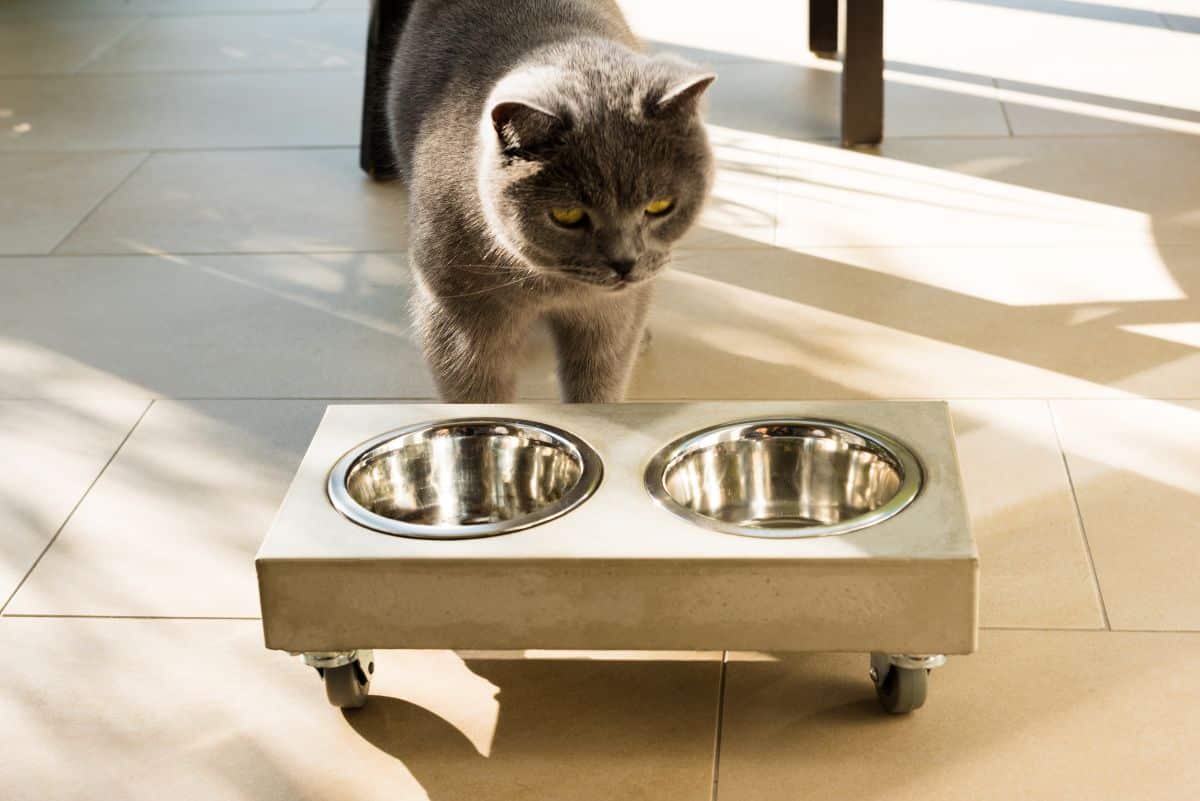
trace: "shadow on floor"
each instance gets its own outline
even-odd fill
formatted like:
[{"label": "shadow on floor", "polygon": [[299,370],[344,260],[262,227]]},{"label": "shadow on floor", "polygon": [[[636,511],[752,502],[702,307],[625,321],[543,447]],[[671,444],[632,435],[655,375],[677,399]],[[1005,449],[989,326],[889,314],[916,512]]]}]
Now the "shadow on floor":
[{"label": "shadow on floor", "polygon": [[489,738],[476,736],[476,741],[430,710],[396,697],[373,697],[364,709],[345,712],[345,719],[365,740],[403,762],[434,801],[512,799],[514,790],[524,789],[531,798],[709,798],[721,661],[645,661],[517,658],[513,659],[467,659],[467,669],[498,688],[499,709]]}]

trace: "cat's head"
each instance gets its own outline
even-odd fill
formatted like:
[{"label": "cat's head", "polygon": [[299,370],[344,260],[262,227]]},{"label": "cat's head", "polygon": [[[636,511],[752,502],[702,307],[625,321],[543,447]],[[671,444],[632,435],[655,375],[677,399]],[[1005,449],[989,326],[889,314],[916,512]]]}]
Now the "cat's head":
[{"label": "cat's head", "polygon": [[535,271],[569,277],[582,283],[613,291],[649,279],[666,265],[672,245],[690,228],[701,210],[712,182],[712,154],[698,111],[700,96],[716,76],[670,57],[649,57],[614,46],[598,51],[588,50],[553,66],[526,67],[509,74],[492,90],[480,122],[479,194],[488,225],[503,250]]}]

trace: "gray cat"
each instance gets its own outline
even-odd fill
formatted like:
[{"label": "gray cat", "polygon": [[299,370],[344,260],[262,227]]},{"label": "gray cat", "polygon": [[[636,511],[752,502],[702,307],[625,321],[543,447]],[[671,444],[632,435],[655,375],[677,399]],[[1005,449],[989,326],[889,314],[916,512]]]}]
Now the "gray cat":
[{"label": "gray cat", "polygon": [[697,109],[699,97],[715,76],[677,59],[645,56],[613,0],[417,0],[410,5],[390,68],[386,114],[397,169],[411,194],[410,253],[416,281],[413,309],[417,329],[442,399],[453,402],[502,402],[514,399],[518,360],[528,331],[542,317],[548,322],[556,344],[563,398],[572,403],[621,401],[643,334],[652,280],[667,264],[671,247],[695,221],[711,185],[712,155]]}]

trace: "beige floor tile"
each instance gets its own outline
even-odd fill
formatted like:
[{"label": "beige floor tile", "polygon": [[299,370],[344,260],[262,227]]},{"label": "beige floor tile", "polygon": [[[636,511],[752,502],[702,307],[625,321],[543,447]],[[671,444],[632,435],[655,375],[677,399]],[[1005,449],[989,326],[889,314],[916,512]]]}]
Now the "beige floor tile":
[{"label": "beige floor tile", "polygon": [[0,401],[0,533],[0,605],[4,604],[99,473],[148,405],[145,401],[77,398],[67,401],[24,402]]},{"label": "beige floor tile", "polygon": [[649,51],[656,54],[667,54],[681,58],[694,64],[719,73],[727,65],[737,63],[753,63],[757,60],[748,55],[722,50],[713,50],[693,47],[643,36],[642,41]]},{"label": "beige floor tile", "polygon": [[1038,628],[1104,628],[1105,624],[1090,563],[1048,405],[1042,401],[956,401],[951,404],[968,508],[980,555],[981,575],[980,625],[985,626]]},{"label": "beige floor tile", "polygon": [[268,14],[251,16],[161,17],[147,21],[82,70],[89,73],[262,69],[331,69],[362,68],[366,33],[366,16],[360,13],[317,13],[313,14]]},{"label": "beige floor tile", "polygon": [[800,655],[776,661],[731,659],[727,671],[717,797],[726,801],[869,799],[1006,801],[1016,798],[1051,798],[1067,801],[1126,798],[1147,801],[1178,801],[1200,785],[1200,768],[1193,754],[1200,745],[1200,727],[1191,711],[1200,701],[1192,667],[1200,657],[1200,638],[1194,635],[1097,632],[983,632],[979,654],[954,659],[932,675],[927,705],[911,716],[896,719],[880,713],[874,700],[863,655]]},{"label": "beige floor tile", "polygon": [[154,154],[134,177],[109,198],[56,252],[67,254],[108,253],[284,252],[397,250],[407,246],[407,209],[403,187],[398,183],[372,183],[357,167],[357,151],[346,149],[297,149]]},{"label": "beige floor tile", "polygon": [[[998,92],[1015,135],[1096,135],[1181,133],[1200,136],[1200,110],[1173,109],[1163,106],[1007,81],[998,81]],[[1154,147],[1153,142],[1147,142],[1143,147]]]},{"label": "beige floor tile", "polygon": [[85,19],[69,18],[0,22],[0,76],[45,74],[74,72],[138,24],[138,19]]},{"label": "beige floor tile", "polygon": [[894,139],[884,141],[878,156],[802,142],[781,142],[781,181],[777,244],[789,247],[833,245],[1092,245],[1115,242],[1152,242],[1162,245],[1200,242],[1200,212],[1194,188],[1200,180],[1200,138],[1181,136],[1154,137],[969,139]]},{"label": "beige floor tile", "polygon": [[50,252],[104,198],[146,158],[145,153],[17,154],[0,153],[0,184],[5,188],[0,194],[0,254],[41,254]]},{"label": "beige floor tile", "polygon": [[3,121],[0,150],[43,150],[164,149],[357,145],[362,89],[362,76],[355,70],[205,74],[81,75],[61,77],[0,79],[0,97],[9,113]]},{"label": "beige floor tile", "polygon": [[[1051,90],[1068,90],[1112,98],[1193,110],[1199,107],[1194,82],[1188,78],[1200,65],[1200,56],[1190,38],[1168,29],[1156,9],[1129,8],[1129,3],[1010,2],[996,3],[946,2],[942,0],[912,0],[887,8],[885,51],[890,62],[937,67],[969,75],[1016,81]],[[937,30],[936,42],[929,34]]]},{"label": "beige floor tile", "polygon": [[[840,135],[841,74],[824,67],[832,67],[829,61],[819,66],[758,62],[717,65],[718,79],[710,91],[712,96],[708,119],[719,125],[788,139],[835,138]],[[1002,110],[991,85],[976,88],[974,94],[940,89],[935,81],[916,77],[904,81],[888,80],[885,89],[886,137],[929,136],[1008,136],[1008,131]],[[797,46],[804,47],[803,41],[798,39]]]},{"label": "beige floor tile", "polygon": [[0,321],[0,397],[18,398],[98,396],[267,397],[430,397],[432,389],[408,330],[408,269],[405,254],[276,255],[272,256],[222,256],[11,259],[0,262],[0,288],[13,302]]},{"label": "beige floor tile", "polygon": [[[1088,4],[1076,3],[1071,0],[995,0],[985,5],[1042,15],[1050,15],[1069,18],[1063,22],[1069,24],[1070,20],[1110,22],[1159,29],[1164,28],[1163,21],[1156,12],[1165,6],[1160,0],[1135,0],[1116,2],[1108,1]],[[1171,0],[1165,0],[1168,7]]]},{"label": "beige floor tile", "polygon": [[257,13],[269,11],[298,11],[312,8],[314,0],[8,0],[0,8],[0,18],[82,17],[123,16],[149,14],[218,14]]},{"label": "beige floor tile", "polygon": [[324,410],[324,401],[156,401],[7,608],[8,614],[41,614],[141,616],[254,616],[259,612],[253,558]]},{"label": "beige floor tile", "polygon": [[651,3],[634,0],[618,0],[631,27],[637,35],[658,45],[690,48],[689,57],[705,62],[737,60],[747,58],[777,61],[812,60],[807,51],[807,10],[804,4],[783,4],[769,0],[742,0],[735,13],[719,4],[702,4],[689,0],[661,0]]},{"label": "beige floor tile", "polygon": [[451,652],[378,652],[372,699],[366,708],[343,715],[326,704],[316,673],[293,658],[263,649],[259,625],[253,621],[51,620],[0,618],[0,640],[6,651],[33,655],[6,666],[0,693],[0,761],[10,801],[65,801],[112,797],[130,801],[300,798],[332,801],[568,798],[582,800],[647,798],[665,801],[709,801],[712,781],[712,757],[720,665],[713,660],[464,659]]},{"label": "beige floor tile", "polygon": [[1108,402],[1054,401],[1053,410],[1061,434],[1087,536],[1112,626],[1116,629],[1200,630],[1200,585],[1196,580],[1196,566],[1200,564],[1200,540],[1197,536],[1200,506],[1200,402],[1132,400]]},{"label": "beige floor tile", "polygon": [[650,323],[654,339],[637,367],[632,396],[642,398],[868,397],[913,398],[1115,397],[1129,391],[1195,398],[1200,392],[1200,361],[1195,346],[1130,329],[1125,323],[1195,319],[1196,306],[1185,297],[1198,261],[1195,248],[1096,248],[825,248],[799,252],[776,248],[681,252],[658,289]]}]

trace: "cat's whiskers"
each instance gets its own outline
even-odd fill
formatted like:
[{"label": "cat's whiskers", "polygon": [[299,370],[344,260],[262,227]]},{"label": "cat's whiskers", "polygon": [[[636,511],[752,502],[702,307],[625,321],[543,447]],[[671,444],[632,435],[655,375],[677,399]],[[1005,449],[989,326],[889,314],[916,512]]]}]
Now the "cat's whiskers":
[{"label": "cat's whiskers", "polygon": [[[493,276],[499,274],[523,272],[528,273],[528,271],[502,264],[484,263],[452,263],[444,266],[454,269],[473,275],[486,276]],[[485,268],[483,269],[472,269],[470,268]]]},{"label": "cat's whiskers", "polygon": [[449,295],[439,295],[439,299],[453,299],[479,295],[484,294],[525,282],[535,276],[531,273],[527,273],[514,280],[487,287],[481,289],[459,294]]}]

